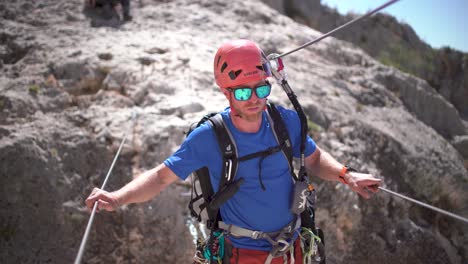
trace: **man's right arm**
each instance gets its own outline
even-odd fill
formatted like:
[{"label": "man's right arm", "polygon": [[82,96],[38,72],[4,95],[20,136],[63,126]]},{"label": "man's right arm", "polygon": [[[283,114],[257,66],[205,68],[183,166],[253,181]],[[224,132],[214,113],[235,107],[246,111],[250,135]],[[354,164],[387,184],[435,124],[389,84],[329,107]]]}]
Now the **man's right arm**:
[{"label": "man's right arm", "polygon": [[154,168],[143,173],[117,191],[111,192],[107,192],[97,188],[94,188],[91,194],[86,200],[86,204],[88,208],[92,209],[96,201],[98,201],[98,209],[103,209],[109,211],[113,211],[122,205],[134,203],[139,203],[147,201],[158,195],[163,190],[172,183],[178,179],[179,179],[175,173],[164,164],[162,164]]}]

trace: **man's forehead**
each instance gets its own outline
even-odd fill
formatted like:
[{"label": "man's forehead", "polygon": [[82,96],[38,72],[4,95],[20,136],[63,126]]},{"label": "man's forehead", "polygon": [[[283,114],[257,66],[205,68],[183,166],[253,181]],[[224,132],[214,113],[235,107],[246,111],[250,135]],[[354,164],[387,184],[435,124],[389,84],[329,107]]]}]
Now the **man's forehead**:
[{"label": "man's forehead", "polygon": [[232,88],[247,87],[255,87],[259,85],[266,84],[266,80],[257,80],[259,81],[254,81],[248,82],[238,85]]}]

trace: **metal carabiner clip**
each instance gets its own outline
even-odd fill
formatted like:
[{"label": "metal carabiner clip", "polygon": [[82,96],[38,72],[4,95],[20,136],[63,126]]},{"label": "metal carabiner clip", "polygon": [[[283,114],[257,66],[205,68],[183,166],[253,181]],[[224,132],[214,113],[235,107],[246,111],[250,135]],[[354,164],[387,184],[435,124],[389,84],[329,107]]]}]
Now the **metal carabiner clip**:
[{"label": "metal carabiner clip", "polygon": [[268,61],[269,61],[272,74],[275,78],[277,81],[281,83],[281,81],[286,80],[287,76],[286,72],[284,70],[284,65],[282,60],[280,56],[279,58],[279,54],[274,53],[267,56]]}]

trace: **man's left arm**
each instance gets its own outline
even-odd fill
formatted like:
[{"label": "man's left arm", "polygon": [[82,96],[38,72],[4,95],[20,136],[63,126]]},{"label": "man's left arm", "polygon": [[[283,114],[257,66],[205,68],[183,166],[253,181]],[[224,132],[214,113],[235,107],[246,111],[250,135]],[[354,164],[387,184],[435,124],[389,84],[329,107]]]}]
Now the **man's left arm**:
[{"label": "man's left arm", "polygon": [[354,172],[350,171],[342,164],[335,159],[328,153],[322,150],[317,146],[316,150],[310,155],[305,158],[305,165],[309,175],[315,175],[325,180],[332,181],[339,181],[346,184],[355,192],[367,199],[370,198],[370,192],[374,193],[378,191],[378,187],[381,183],[381,180],[376,178],[372,174]]}]

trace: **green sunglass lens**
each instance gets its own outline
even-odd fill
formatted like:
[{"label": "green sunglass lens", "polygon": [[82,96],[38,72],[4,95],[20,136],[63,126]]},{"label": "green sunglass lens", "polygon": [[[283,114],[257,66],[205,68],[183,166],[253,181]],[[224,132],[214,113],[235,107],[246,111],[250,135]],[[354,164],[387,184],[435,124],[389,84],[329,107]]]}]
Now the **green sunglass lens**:
[{"label": "green sunglass lens", "polygon": [[249,88],[239,88],[241,89],[236,89],[234,94],[236,99],[237,100],[241,101],[245,101],[249,99],[250,98],[252,94],[252,90]]},{"label": "green sunglass lens", "polygon": [[264,85],[256,88],[256,94],[258,98],[262,99],[266,97],[270,94],[271,87],[268,85]]}]

